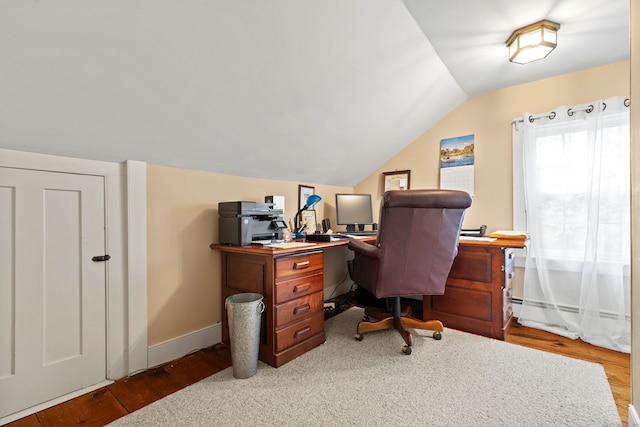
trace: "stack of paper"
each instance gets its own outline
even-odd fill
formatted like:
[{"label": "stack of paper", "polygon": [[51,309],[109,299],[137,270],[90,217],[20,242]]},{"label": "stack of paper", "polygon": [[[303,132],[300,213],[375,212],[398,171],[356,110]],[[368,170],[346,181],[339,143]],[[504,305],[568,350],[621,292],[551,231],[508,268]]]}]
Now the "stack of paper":
[{"label": "stack of paper", "polygon": [[493,237],[486,237],[466,236],[459,236],[459,240],[462,241],[478,241],[491,242],[497,240],[497,238]]},{"label": "stack of paper", "polygon": [[497,230],[488,236],[500,239],[523,240],[530,238],[527,232],[520,231],[506,230]]},{"label": "stack of paper", "polygon": [[315,243],[297,242],[285,242],[281,243],[266,244],[265,246],[284,249],[295,248],[302,247],[315,246]]}]

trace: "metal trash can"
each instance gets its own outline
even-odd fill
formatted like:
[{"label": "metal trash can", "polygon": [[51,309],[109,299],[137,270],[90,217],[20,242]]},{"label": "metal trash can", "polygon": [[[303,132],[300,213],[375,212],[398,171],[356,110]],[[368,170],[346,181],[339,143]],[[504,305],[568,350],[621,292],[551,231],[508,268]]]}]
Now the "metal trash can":
[{"label": "metal trash can", "polygon": [[233,375],[235,378],[246,379],[256,374],[257,370],[260,339],[260,329],[261,315],[265,308],[262,295],[255,293],[241,293],[227,297],[225,303],[228,319]]}]

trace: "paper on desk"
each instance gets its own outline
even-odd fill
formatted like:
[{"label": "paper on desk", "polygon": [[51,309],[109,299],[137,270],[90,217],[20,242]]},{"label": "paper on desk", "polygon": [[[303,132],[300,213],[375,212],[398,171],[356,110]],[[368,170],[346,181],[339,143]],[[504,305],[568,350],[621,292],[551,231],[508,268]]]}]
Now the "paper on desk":
[{"label": "paper on desk", "polygon": [[254,240],[251,242],[252,244],[269,245],[273,244],[282,243],[285,241],[283,240],[277,240],[270,239],[266,240]]},{"label": "paper on desk", "polygon": [[284,243],[277,243],[265,245],[263,246],[286,249],[292,248],[305,247],[313,246],[317,245],[315,243],[297,242],[286,242]]},{"label": "paper on desk", "polygon": [[527,232],[510,230],[497,230],[492,233],[488,236],[497,238],[508,239],[512,239],[525,240],[529,238],[528,234]]},{"label": "paper on desk", "polygon": [[460,235],[459,240],[480,241],[492,242],[498,239],[494,237],[483,237],[465,236],[461,236]]}]

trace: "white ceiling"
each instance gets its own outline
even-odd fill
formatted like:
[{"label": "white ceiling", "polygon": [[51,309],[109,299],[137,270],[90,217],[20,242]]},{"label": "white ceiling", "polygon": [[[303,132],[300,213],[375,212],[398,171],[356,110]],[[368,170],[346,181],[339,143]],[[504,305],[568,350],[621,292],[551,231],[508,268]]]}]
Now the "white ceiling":
[{"label": "white ceiling", "polygon": [[[526,82],[624,60],[629,57],[629,0],[404,0],[248,0],[244,1],[98,0],[3,0],[0,9],[0,147],[107,161],[139,160],[159,164],[231,174],[309,183],[353,186],[410,143],[468,97]],[[545,18],[560,23],[559,47],[545,59],[525,66],[508,63],[505,42],[513,29]]]},{"label": "white ceiling", "polygon": [[[451,1],[423,0],[405,0],[405,4],[456,81],[469,97],[514,85],[621,61],[629,58],[629,0],[492,0],[488,1],[460,0]],[[524,65],[510,63],[507,59],[506,41],[514,30],[544,19],[562,24],[558,34],[558,47],[545,59]]]}]

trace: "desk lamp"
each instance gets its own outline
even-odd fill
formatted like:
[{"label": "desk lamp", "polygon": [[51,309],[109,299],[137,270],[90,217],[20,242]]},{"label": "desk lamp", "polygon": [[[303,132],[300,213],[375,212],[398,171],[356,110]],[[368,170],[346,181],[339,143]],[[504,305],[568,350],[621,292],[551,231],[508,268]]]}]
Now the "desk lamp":
[{"label": "desk lamp", "polygon": [[301,220],[301,214],[304,210],[308,210],[317,204],[321,199],[321,197],[315,194],[311,194],[307,199],[305,204],[296,214],[294,218],[294,224],[295,228],[294,232],[297,233],[301,232],[302,225],[298,226],[298,216]]}]

